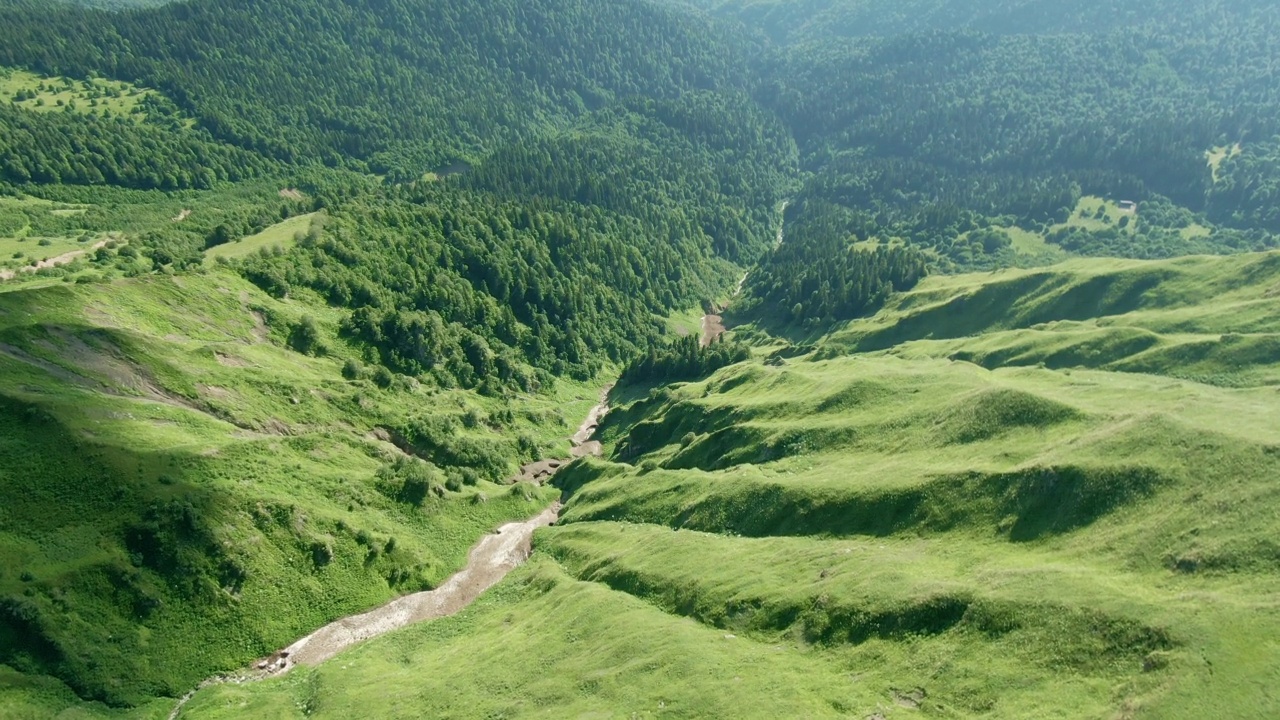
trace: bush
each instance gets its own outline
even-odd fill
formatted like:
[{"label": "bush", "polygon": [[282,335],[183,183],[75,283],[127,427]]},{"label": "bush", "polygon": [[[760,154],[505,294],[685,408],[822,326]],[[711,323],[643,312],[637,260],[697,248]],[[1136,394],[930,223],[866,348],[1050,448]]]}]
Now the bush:
[{"label": "bush", "polygon": [[291,348],[303,354],[312,355],[323,354],[323,348],[318,328],[313,318],[305,315],[297,324],[293,326],[289,334],[288,343]]},{"label": "bush", "polygon": [[344,364],[342,370],[342,375],[344,379],[351,381],[360,379],[363,374],[363,369],[360,363],[353,359],[348,359]]},{"label": "bush", "polygon": [[325,542],[316,541],[312,543],[310,548],[313,564],[318,568],[328,565],[333,560],[333,551],[331,546]]},{"label": "bush", "polygon": [[377,475],[377,489],[392,499],[418,507],[422,505],[431,494],[441,494],[440,489],[445,480],[442,472],[434,464],[415,458],[402,456],[380,468]]}]

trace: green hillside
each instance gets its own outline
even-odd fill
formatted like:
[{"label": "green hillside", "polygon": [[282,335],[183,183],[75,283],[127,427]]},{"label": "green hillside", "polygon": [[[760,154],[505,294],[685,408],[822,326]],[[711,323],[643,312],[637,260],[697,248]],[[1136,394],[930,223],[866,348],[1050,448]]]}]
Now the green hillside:
[{"label": "green hillside", "polygon": [[[437,585],[460,565],[475,537],[503,521],[529,515],[547,500],[531,490],[514,493],[495,483],[516,472],[518,462],[548,453],[568,455],[567,437],[598,393],[593,387],[562,384],[557,393],[488,400],[469,393],[424,387],[402,376],[383,389],[368,376],[344,378],[343,361],[360,362],[335,334],[336,317],[315,314],[313,322],[328,352],[319,358],[286,347],[304,312],[317,312],[314,303],[274,300],[232,273],[216,273],[0,293],[0,360],[3,514],[0,554],[5,642],[1,662],[16,670],[54,674],[86,698],[133,704],[157,695],[177,696],[210,674],[270,653],[313,627],[406,591]],[[389,440],[428,426],[445,428],[453,436],[420,461],[408,458]]]},{"label": "green hillside", "polygon": [[[1280,398],[1274,391],[1279,352],[1234,353],[1230,332],[1249,342],[1273,341],[1280,282],[1280,255],[1150,262],[1079,261],[1035,272],[931,278],[872,317],[836,333],[815,353],[789,359],[775,353],[722,370],[706,380],[642,392],[615,390],[620,406],[606,423],[607,460],[581,460],[557,478],[570,499],[557,527],[540,532],[534,561],[464,615],[399,633],[282,680],[205,690],[189,705],[183,717],[234,717],[243,712],[340,718],[363,707],[385,717],[574,714],[710,717],[1139,717],[1269,717],[1278,707],[1265,691],[1280,664],[1276,607],[1275,477],[1280,468]],[[1099,359],[1080,347],[1082,327],[1152,335],[1149,345],[1118,347]],[[945,321],[924,329],[923,320],[955,299],[1000,296],[984,307],[969,299],[966,316],[979,324],[942,337]],[[1095,286],[1141,282],[1141,302]],[[1199,372],[1234,381],[1217,386],[1178,378]],[[888,337],[876,351],[855,352],[856,341]],[[1183,346],[1213,342],[1221,351],[1192,355]],[[1021,354],[996,355],[1020,331]],[[1089,287],[1090,303],[1072,302],[1072,289]],[[519,662],[519,670],[484,671],[507,662]]]}]

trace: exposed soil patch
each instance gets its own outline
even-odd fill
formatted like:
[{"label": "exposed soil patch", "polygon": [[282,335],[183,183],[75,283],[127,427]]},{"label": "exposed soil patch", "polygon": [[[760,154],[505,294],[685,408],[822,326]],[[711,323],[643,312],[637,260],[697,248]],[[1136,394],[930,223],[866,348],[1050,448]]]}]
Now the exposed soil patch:
[{"label": "exposed soil patch", "polygon": [[265,317],[261,312],[255,310],[250,312],[254,320],[253,335],[258,343],[264,343],[268,341],[269,333]]},{"label": "exposed soil patch", "polygon": [[9,345],[0,343],[0,355],[4,355],[12,359],[38,368],[61,381],[87,389],[100,391],[105,390],[101,383],[97,383],[84,376],[75,373],[63,367],[31,355],[23,350]]},{"label": "exposed soil patch", "polygon": [[180,213],[172,218],[172,222],[181,222],[188,218],[192,214],[192,210],[188,209],[182,209]]},{"label": "exposed soil patch", "polygon": [[232,393],[225,388],[214,386],[202,385],[197,385],[197,389],[201,395],[224,400],[232,397]]},{"label": "exposed soil patch", "polygon": [[289,436],[293,434],[292,430],[288,425],[277,419],[272,418],[265,421],[259,431],[270,435],[283,436]]},{"label": "exposed soil patch", "polygon": [[294,200],[303,200],[305,195],[295,188],[287,188],[285,189],[281,189],[278,194],[282,198]]},{"label": "exposed soil patch", "polygon": [[150,400],[202,413],[206,411],[188,399],[170,392],[162,387],[141,368],[132,363],[118,347],[95,337],[93,346],[73,333],[50,327],[50,333],[58,340],[58,345],[48,344],[46,349],[77,366],[109,381],[111,385],[103,385],[104,391],[121,396],[139,395]]},{"label": "exposed soil patch", "polygon": [[252,366],[249,362],[239,357],[215,352],[214,355],[216,361],[221,365],[226,367],[243,368]]},{"label": "exposed soil patch", "polygon": [[704,348],[710,345],[715,341],[719,340],[726,330],[721,316],[716,314],[710,314],[702,316],[702,334],[700,343]]},{"label": "exposed soil patch", "polygon": [[895,703],[902,707],[914,709],[918,709],[927,695],[926,691],[922,688],[917,687],[909,690],[899,690],[895,689],[891,690]]}]

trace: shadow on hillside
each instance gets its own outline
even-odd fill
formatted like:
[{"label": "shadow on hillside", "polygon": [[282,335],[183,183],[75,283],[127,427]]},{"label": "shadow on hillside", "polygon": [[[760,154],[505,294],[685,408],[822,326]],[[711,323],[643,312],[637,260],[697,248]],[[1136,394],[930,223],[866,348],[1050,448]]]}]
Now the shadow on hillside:
[{"label": "shadow on hillside", "polygon": [[1128,313],[1141,308],[1150,291],[1177,274],[1167,269],[1144,268],[1094,276],[1074,284],[1075,277],[1065,273],[1041,272],[985,284],[970,293],[955,297],[945,303],[910,313],[888,327],[870,332],[857,341],[855,349],[861,352],[884,350],[909,341],[925,339],[952,339],[977,335],[995,329],[1018,329],[1059,320],[1076,321]]},{"label": "shadow on hillside", "polygon": [[[710,486],[694,500],[671,496],[667,482],[624,492],[612,502],[596,502],[591,513],[575,516],[578,521],[622,519],[701,531],[755,537],[786,536],[888,536],[903,533],[941,533],[964,529],[996,533],[1012,542],[1029,542],[1078,530],[1123,507],[1146,499],[1169,480],[1155,469],[1145,466],[1059,466],[1031,468],[1003,473],[972,472],[933,478],[907,487],[823,489],[819,491],[801,485],[735,479]],[[599,462],[573,466],[560,481],[570,496],[591,482],[631,472],[631,467]]]},{"label": "shadow on hillside", "polygon": [[244,582],[248,573],[221,543],[216,532],[232,513],[231,502],[197,481],[202,469],[200,459],[182,452],[140,453],[93,443],[45,408],[0,395],[0,503],[14,519],[0,545],[0,557],[9,557],[0,577],[0,662],[23,672],[56,676],[82,697],[117,706],[138,704],[153,696],[178,693],[211,670],[195,662],[181,668],[156,668],[139,628],[179,607],[197,615],[200,607],[222,607]]}]

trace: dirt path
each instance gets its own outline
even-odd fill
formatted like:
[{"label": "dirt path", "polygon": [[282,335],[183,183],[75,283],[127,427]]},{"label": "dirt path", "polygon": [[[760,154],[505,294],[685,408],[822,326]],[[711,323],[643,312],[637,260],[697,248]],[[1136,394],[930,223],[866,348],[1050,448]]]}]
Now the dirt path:
[{"label": "dirt path", "polygon": [[[69,263],[89,252],[95,251],[105,246],[108,241],[103,240],[94,244],[86,250],[75,250],[39,261],[34,265],[20,268],[17,272],[33,272]],[[14,270],[0,270],[0,280],[10,280],[17,276]]]},{"label": "dirt path", "polygon": [[[505,524],[479,541],[470,551],[466,566],[436,589],[403,596],[373,610],[334,621],[259,662],[252,669],[238,674],[214,677],[204,681],[180,700],[169,716],[169,720],[176,720],[185,704],[200,690],[214,685],[250,682],[284,674],[297,665],[317,665],[354,645],[415,623],[454,614],[471,604],[485,591],[527,560],[531,552],[532,535],[537,529],[554,523],[561,508],[558,501],[526,521]],[[600,399],[571,439],[574,457],[600,454],[600,443],[590,439],[609,409],[607,403],[610,385],[604,388]]]}]

